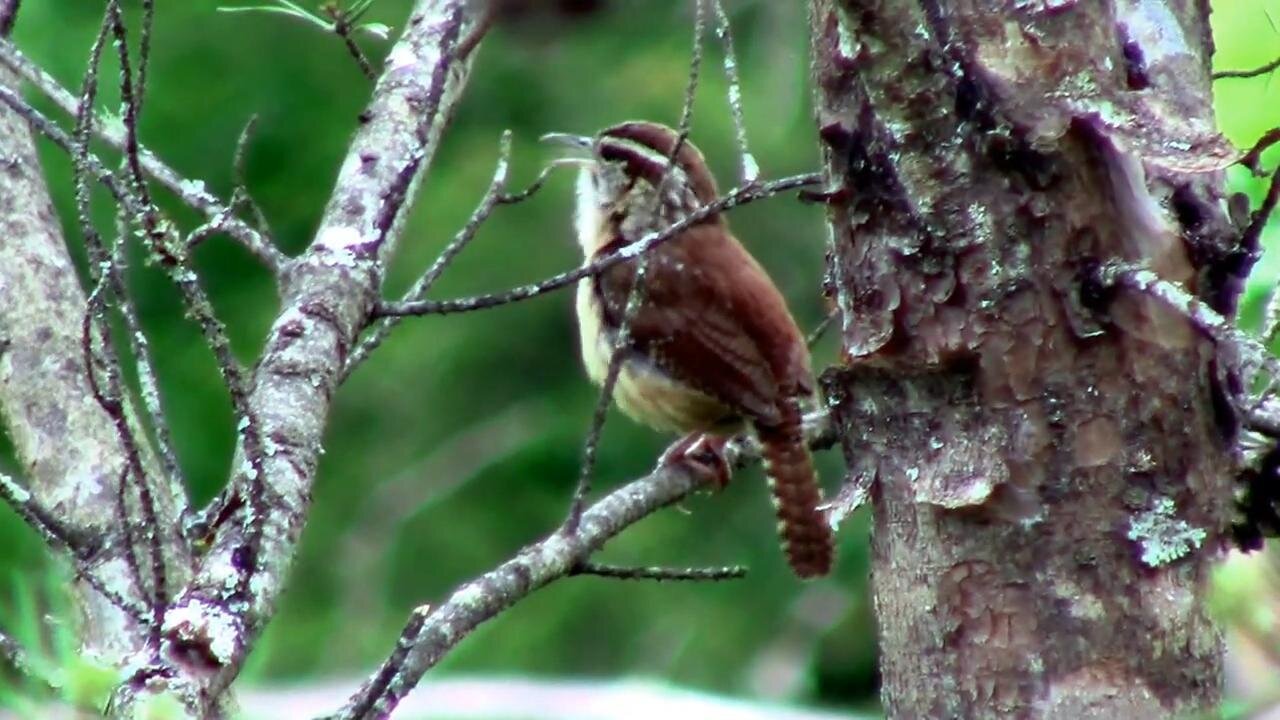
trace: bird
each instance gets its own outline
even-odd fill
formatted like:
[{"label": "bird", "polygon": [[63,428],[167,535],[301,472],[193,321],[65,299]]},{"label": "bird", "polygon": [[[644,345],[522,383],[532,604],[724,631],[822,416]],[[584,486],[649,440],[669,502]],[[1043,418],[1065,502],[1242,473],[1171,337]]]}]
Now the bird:
[{"label": "bird", "polygon": [[[747,428],[758,437],[784,552],[795,575],[805,579],[828,574],[834,558],[834,536],[823,512],[821,492],[803,432],[803,410],[816,391],[808,347],[782,295],[765,270],[732,233],[724,214],[715,212],[647,252],[640,290],[626,333],[621,333],[638,271],[635,257],[580,280],[575,301],[582,360],[591,382],[603,386],[620,332],[625,338],[612,399],[625,415],[656,430],[685,435],[664,454],[660,463],[684,461],[726,483],[729,471],[720,452],[729,437]],[[608,127],[593,136],[550,133],[542,138],[574,149],[578,156],[562,160],[577,164],[575,232],[586,262],[591,262],[676,223],[718,197],[717,184],[700,150],[673,128],[651,121],[628,121]]]}]

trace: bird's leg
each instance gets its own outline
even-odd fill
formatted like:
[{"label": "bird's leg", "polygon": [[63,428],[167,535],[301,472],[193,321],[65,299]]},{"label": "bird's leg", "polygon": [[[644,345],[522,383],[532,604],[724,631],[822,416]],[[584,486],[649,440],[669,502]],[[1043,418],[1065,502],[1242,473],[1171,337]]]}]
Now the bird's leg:
[{"label": "bird's leg", "polygon": [[723,452],[728,441],[728,437],[702,432],[692,432],[674,443],[663,453],[658,462],[659,467],[670,465],[683,464],[695,474],[705,477],[712,486],[721,491],[729,484],[731,471]]}]

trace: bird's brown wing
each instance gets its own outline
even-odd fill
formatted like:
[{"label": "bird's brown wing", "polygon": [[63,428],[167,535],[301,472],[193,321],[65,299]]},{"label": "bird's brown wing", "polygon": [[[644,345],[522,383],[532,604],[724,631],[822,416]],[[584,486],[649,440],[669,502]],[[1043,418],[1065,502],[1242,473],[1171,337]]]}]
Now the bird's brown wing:
[{"label": "bird's brown wing", "polygon": [[[747,324],[759,318],[742,317],[729,284],[733,275],[722,272],[723,264],[708,265],[695,244],[717,242],[711,227],[697,226],[651,252],[644,287],[644,300],[630,326],[631,348],[670,376],[717,399],[743,416],[769,424],[779,421],[779,381],[771,364]],[[635,261],[617,264],[596,278],[594,286],[600,300],[606,327],[613,331],[620,327],[636,273]]]}]

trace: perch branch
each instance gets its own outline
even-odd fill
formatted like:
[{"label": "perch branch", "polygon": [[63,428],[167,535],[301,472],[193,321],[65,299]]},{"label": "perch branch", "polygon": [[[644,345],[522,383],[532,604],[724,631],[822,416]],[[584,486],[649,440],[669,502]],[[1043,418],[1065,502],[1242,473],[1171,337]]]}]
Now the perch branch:
[{"label": "perch branch", "polygon": [[[575,534],[559,530],[523,550],[505,563],[456,589],[443,603],[435,607],[422,606],[413,612],[389,658],[334,717],[338,720],[368,720],[387,717],[427,670],[435,665],[471,631],[530,594],[560,578],[570,576],[606,542],[640,520],[691,495],[703,486],[705,478],[677,465],[667,465],[612,492],[585,510]],[[739,468],[759,460],[758,449],[742,436],[726,444],[725,457],[730,466]],[[829,447],[836,440],[830,424],[821,418],[806,419],[806,434],[813,448]]]}]

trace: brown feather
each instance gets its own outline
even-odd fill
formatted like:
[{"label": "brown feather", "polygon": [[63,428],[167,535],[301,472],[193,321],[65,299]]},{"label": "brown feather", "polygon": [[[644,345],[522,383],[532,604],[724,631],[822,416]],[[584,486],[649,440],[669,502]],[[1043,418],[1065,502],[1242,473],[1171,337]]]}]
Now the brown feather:
[{"label": "brown feather", "polygon": [[[779,293],[752,257],[721,225],[695,226],[650,253],[642,303],[630,327],[633,349],[670,375],[720,400],[736,413],[752,420],[775,423],[781,419],[777,408],[781,398],[811,391],[807,349]],[[614,333],[620,325],[635,277],[635,261],[615,265],[595,280],[605,327]]]},{"label": "brown feather", "polygon": [[793,398],[782,404],[782,421],[772,427],[757,423],[756,428],[762,447],[762,454],[778,520],[779,531],[789,563],[798,576],[805,578],[825,575],[830,571],[834,554],[832,533],[819,507],[822,501],[820,489],[816,481],[811,457],[804,442],[801,415],[798,405]]},{"label": "brown feather", "polygon": [[[763,269],[730,232],[723,216],[711,216],[649,252],[642,301],[629,326],[630,341],[614,394],[620,408],[639,421],[667,430],[725,432],[731,420],[746,420],[758,436],[779,522],[779,531],[790,564],[800,577],[812,577],[828,573],[835,550],[831,530],[821,511],[821,495],[802,430],[801,401],[812,394],[814,387],[807,346],[782,297]],[[580,242],[592,260],[612,252],[718,196],[714,180],[696,148],[685,142],[676,157],[683,183],[669,187],[667,162],[679,137],[674,130],[651,122],[628,122],[603,130],[594,148],[610,172],[624,171],[607,179],[605,196],[591,196],[596,181],[580,186]],[[579,288],[578,304],[584,361],[594,382],[603,383],[610,353],[624,318],[636,275],[636,260],[614,265]]]}]

